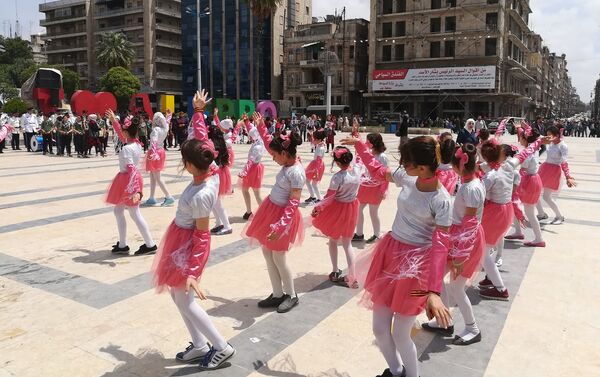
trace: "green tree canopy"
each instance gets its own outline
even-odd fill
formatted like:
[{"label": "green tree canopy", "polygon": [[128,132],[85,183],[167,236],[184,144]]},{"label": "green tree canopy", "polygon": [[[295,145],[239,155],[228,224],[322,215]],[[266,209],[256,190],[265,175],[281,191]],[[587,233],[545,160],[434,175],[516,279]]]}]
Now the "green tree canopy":
[{"label": "green tree canopy", "polygon": [[106,75],[101,78],[100,80],[102,88],[101,90],[113,93],[117,99],[118,105],[120,110],[127,109],[131,96],[139,91],[141,84],[138,78],[125,68],[121,67],[114,67],[109,70]]},{"label": "green tree canopy", "polygon": [[10,114],[17,113],[22,114],[26,112],[29,107],[24,101],[19,98],[14,98],[9,100],[4,104],[3,109],[4,112]]},{"label": "green tree canopy", "polygon": [[0,36],[0,44],[3,48],[0,53],[0,64],[14,64],[18,60],[33,60],[33,53],[29,43],[19,37],[13,38],[7,38]]},{"label": "green tree canopy", "polygon": [[115,33],[111,33],[103,34],[97,46],[97,61],[103,66],[109,69],[115,67],[122,67],[129,68],[133,62],[135,56],[135,52],[132,43],[126,39],[126,36],[122,33],[119,32]]}]

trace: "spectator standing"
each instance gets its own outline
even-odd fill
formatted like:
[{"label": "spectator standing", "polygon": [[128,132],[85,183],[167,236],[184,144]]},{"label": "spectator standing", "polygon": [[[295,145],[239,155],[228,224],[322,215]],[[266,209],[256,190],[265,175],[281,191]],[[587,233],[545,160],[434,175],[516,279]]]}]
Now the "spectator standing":
[{"label": "spectator standing", "polygon": [[399,142],[398,151],[400,151],[402,146],[408,141],[408,136],[409,118],[410,118],[406,110],[403,113],[401,122],[397,131],[396,134],[400,139]]},{"label": "spectator standing", "polygon": [[36,132],[39,128],[38,120],[33,108],[31,106],[27,112],[23,115],[21,119],[21,123],[24,133],[24,141],[28,152],[32,152],[31,145],[31,139]]},{"label": "spectator standing", "polygon": [[20,150],[20,139],[21,123],[19,119],[19,113],[15,113],[9,118],[8,123],[12,125],[13,128],[12,133],[11,146],[13,150]]},{"label": "spectator standing", "polygon": [[474,119],[471,118],[466,121],[465,127],[459,131],[457,138],[457,144],[462,145],[469,143],[475,145],[479,143],[475,129],[475,123],[476,123]]}]

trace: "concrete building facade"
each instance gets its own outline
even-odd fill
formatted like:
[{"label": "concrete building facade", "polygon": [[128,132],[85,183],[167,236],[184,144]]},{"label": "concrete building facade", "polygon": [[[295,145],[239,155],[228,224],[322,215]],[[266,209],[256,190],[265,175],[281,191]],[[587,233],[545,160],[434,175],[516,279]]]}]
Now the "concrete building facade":
[{"label": "concrete building facade", "polygon": [[327,51],[334,52],[337,56],[337,64],[332,64],[332,106],[348,106],[351,112],[364,113],[363,95],[367,89],[367,76],[369,59],[368,54],[368,44],[369,22],[363,19],[342,20],[329,15],[325,22],[316,22],[302,25],[286,30],[284,42],[284,65],[285,81],[283,85],[283,98],[292,102],[292,106],[297,112],[304,113],[309,106],[326,105],[326,78],[321,69],[324,63],[322,54]]},{"label": "concrete building facade", "polygon": [[121,32],[132,43],[135,51],[134,61],[130,69],[141,81],[142,91],[156,93],[181,94],[181,0],[60,0],[41,4],[38,9],[47,16],[39,23],[47,29],[45,38],[47,45],[48,63],[53,64],[60,64],[78,71],[81,77],[82,88],[94,90],[99,89],[99,78],[106,73],[106,68],[99,65],[96,58],[96,47],[103,34],[110,32]]},{"label": "concrete building facade", "polygon": [[[562,112],[561,104],[571,91],[564,57],[549,53],[542,43],[542,38],[531,31],[528,25],[531,9],[527,0],[371,0],[369,95],[371,116],[380,113],[393,117],[403,111],[420,119],[482,117],[493,118],[507,115],[530,117]],[[490,75],[485,80],[477,81],[475,77],[485,71]],[[381,82],[382,77],[389,79],[394,74],[397,80]],[[407,79],[398,79],[398,74],[407,75]]]}]

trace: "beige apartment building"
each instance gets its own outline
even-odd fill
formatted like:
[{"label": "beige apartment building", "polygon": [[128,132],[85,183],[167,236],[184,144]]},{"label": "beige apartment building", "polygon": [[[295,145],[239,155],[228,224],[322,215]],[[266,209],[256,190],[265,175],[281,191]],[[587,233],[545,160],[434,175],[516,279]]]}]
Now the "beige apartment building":
[{"label": "beige apartment building", "polygon": [[350,111],[364,113],[363,95],[367,89],[367,76],[369,59],[368,54],[368,44],[369,22],[363,19],[340,20],[336,22],[335,17],[329,16],[326,21],[300,25],[295,28],[286,30],[284,45],[284,62],[283,69],[286,79],[283,84],[284,92],[283,98],[292,102],[293,107],[297,112],[304,113],[310,110],[311,106],[325,106],[326,77],[322,73],[323,60],[321,60],[324,51],[330,51],[335,53],[337,57],[337,63],[332,65],[332,105],[339,107],[349,107]]},{"label": "beige apartment building", "polygon": [[404,110],[418,119],[450,118],[463,120],[467,117],[481,116],[491,118],[507,115],[533,117],[537,115],[558,115],[564,112],[572,94],[565,56],[551,55],[543,45],[541,36],[534,34],[528,26],[531,9],[527,0],[371,0],[369,84],[369,100],[371,115],[385,114],[392,119]]},{"label": "beige apartment building", "polygon": [[81,77],[82,88],[97,90],[99,86],[99,79],[107,70],[96,62],[96,46],[102,35],[108,32],[122,32],[133,45],[135,50],[134,61],[130,69],[141,81],[143,91],[153,93],[181,94],[181,0],[59,0],[40,4],[38,9],[45,14],[45,19],[40,21],[40,25],[46,28],[46,50],[49,64],[60,64],[77,70]]}]

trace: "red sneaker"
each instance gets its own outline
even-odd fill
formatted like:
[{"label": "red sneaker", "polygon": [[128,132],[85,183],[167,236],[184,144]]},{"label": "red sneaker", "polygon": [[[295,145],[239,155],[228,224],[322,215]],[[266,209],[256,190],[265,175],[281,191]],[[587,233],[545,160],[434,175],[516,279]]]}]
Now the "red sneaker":
[{"label": "red sneaker", "polygon": [[494,287],[493,283],[487,278],[487,275],[485,278],[478,283],[479,288],[481,289],[485,289]]},{"label": "red sneaker", "polygon": [[504,239],[509,240],[524,240],[524,235],[508,235],[504,237]]},{"label": "red sneaker", "polygon": [[545,247],[546,245],[544,241],[537,242],[529,241],[531,242],[526,242],[522,245],[529,247]]},{"label": "red sneaker", "polygon": [[493,287],[492,288],[484,289],[479,291],[479,294],[481,297],[493,300],[508,301],[509,297],[508,290],[506,289],[503,291],[499,291],[497,288]]}]

